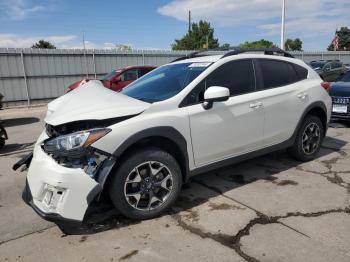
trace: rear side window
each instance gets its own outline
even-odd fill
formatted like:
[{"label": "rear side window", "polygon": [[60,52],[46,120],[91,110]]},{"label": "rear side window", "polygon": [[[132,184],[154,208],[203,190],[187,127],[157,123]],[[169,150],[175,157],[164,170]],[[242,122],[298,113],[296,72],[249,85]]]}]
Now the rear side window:
[{"label": "rear side window", "polygon": [[300,81],[306,79],[308,75],[308,70],[301,66],[295,64],[293,65],[295,70],[297,74],[298,81]]},{"label": "rear side window", "polygon": [[299,81],[299,77],[297,75],[296,71],[291,63],[280,61],[275,60],[259,59],[258,63],[260,66],[260,71],[262,75],[263,87],[265,89],[275,88],[291,84]]}]

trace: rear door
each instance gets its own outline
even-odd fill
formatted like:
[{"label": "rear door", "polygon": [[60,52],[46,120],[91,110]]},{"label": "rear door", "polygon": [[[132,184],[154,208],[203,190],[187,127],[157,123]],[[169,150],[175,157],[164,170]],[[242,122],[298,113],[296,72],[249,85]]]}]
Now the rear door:
[{"label": "rear door", "polygon": [[[252,60],[240,60],[229,62],[218,68],[200,83],[188,96],[189,101],[187,107],[189,115],[191,135],[195,162],[196,166],[201,166],[225,159],[230,157],[248,152],[261,147],[263,136],[263,127],[264,115],[262,107],[257,106],[255,93],[255,80]],[[216,102],[211,109],[206,110],[202,106],[204,91],[211,86],[221,86],[229,88],[231,97],[226,102]]]},{"label": "rear door", "polygon": [[257,89],[259,90],[260,100],[264,107],[264,116],[265,120],[264,125],[264,146],[267,146],[283,142],[291,137],[302,114],[306,108],[308,99],[305,82],[301,79],[306,79],[307,75],[307,70],[303,67],[279,60],[265,59],[254,60],[257,76]]}]

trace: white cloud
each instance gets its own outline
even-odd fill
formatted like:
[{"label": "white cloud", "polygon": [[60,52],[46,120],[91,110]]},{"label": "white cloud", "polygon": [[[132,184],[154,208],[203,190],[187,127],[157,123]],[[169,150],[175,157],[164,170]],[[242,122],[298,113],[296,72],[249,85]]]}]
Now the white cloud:
[{"label": "white cloud", "polygon": [[[54,36],[56,35],[48,36],[32,36],[26,37],[13,34],[4,34],[0,33],[0,48],[29,48],[35,43],[42,39],[43,39],[52,43],[58,48],[65,49],[83,49],[83,43],[80,36],[74,35],[64,35]],[[89,41],[85,41],[85,45],[86,49],[112,49],[117,48],[115,44],[107,42],[101,44]]]},{"label": "white cloud", "polygon": [[[226,27],[251,26],[255,27],[259,30],[261,35],[275,35],[280,33],[280,20],[282,0],[217,0],[213,1],[193,0],[174,0],[169,3],[159,8],[158,12],[163,15],[173,17],[181,21],[187,21],[188,17],[188,10],[191,10],[192,15],[194,22],[202,19],[207,20],[219,26]],[[350,9],[349,0],[286,0],[286,28],[287,36],[290,35],[302,37],[310,37],[323,34],[328,35],[333,33],[337,27],[349,25],[349,17]]]},{"label": "white cloud", "polygon": [[13,20],[22,20],[37,13],[46,10],[45,6],[41,3],[37,3],[29,0],[0,0],[0,14],[3,14],[9,18]]},{"label": "white cloud", "polygon": [[42,39],[51,42],[56,46],[59,47],[63,45],[71,43],[72,41],[77,39],[77,36],[73,35],[55,36],[37,36],[25,37],[12,34],[1,34],[0,32],[0,47],[11,48],[27,48],[31,47],[34,43]]}]

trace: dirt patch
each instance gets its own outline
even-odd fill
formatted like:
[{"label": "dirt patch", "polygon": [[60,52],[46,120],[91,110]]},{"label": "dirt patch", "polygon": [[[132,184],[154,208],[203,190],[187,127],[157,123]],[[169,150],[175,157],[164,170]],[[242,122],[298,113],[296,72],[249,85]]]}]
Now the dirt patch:
[{"label": "dirt patch", "polygon": [[279,186],[293,185],[297,185],[299,184],[295,181],[291,180],[282,180],[276,183],[275,184]]},{"label": "dirt patch", "polygon": [[231,210],[229,209],[238,210],[243,210],[246,209],[238,206],[232,205],[225,203],[218,204],[214,203],[209,203],[210,210],[208,211],[219,210]]},{"label": "dirt patch", "polygon": [[181,216],[186,220],[188,220],[194,222],[198,222],[199,220],[199,215],[197,211],[192,210],[188,210],[186,211],[187,213]]},{"label": "dirt patch", "polygon": [[272,182],[272,183],[277,185],[278,186],[296,185],[297,185],[299,184],[295,181],[291,180],[282,180],[277,182],[278,178],[273,176],[268,177],[262,179],[268,182]]},{"label": "dirt patch", "polygon": [[81,243],[86,241],[88,237],[89,236],[82,236],[79,241]]},{"label": "dirt patch", "polygon": [[137,250],[132,250],[132,251],[121,257],[119,260],[120,261],[126,260],[135,255],[138,254],[139,251]]}]

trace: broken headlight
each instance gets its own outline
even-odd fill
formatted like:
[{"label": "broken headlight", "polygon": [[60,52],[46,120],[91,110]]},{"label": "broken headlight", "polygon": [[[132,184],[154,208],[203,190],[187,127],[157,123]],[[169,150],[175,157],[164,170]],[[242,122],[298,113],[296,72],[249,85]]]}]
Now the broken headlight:
[{"label": "broken headlight", "polygon": [[84,170],[90,177],[94,177],[98,169],[101,164],[107,157],[105,153],[98,150],[94,148],[90,147],[90,145],[110,132],[111,130],[107,128],[96,128],[91,130],[81,131],[56,137],[48,140],[44,143],[43,147],[44,151],[50,155],[53,159],[57,161],[60,165],[71,168],[80,168]]},{"label": "broken headlight", "polygon": [[97,128],[95,129],[87,130],[74,133],[57,137],[49,140],[44,143],[44,149],[46,152],[54,154],[56,152],[65,152],[69,153],[71,151],[78,151],[89,146],[105,135],[111,131],[110,129],[106,128]]}]

